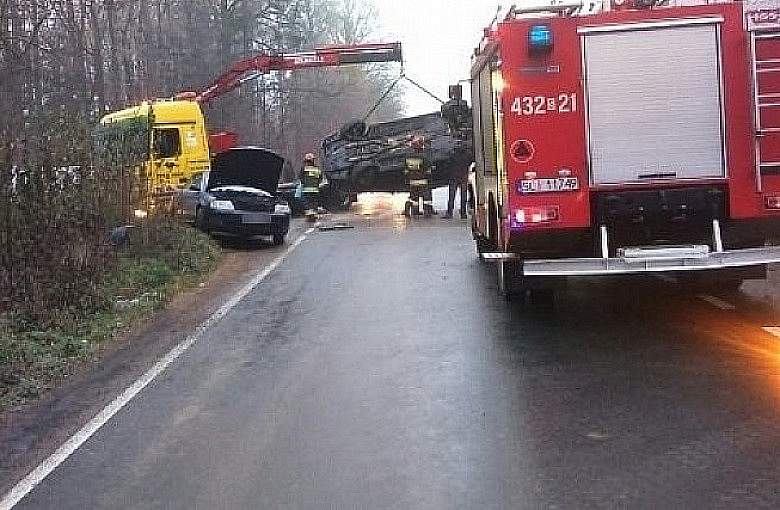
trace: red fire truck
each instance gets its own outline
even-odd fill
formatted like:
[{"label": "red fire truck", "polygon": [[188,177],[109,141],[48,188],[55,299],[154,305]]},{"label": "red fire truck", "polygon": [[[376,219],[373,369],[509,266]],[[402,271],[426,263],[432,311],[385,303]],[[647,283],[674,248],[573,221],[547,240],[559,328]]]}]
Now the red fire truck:
[{"label": "red fire truck", "polygon": [[534,281],[556,281],[563,277],[642,273],[675,273],[733,288],[745,279],[764,276],[767,264],[780,261],[780,247],[770,245],[780,234],[780,12],[772,7],[751,7],[741,2],[691,2],[681,5],[658,4],[651,0],[617,0],[610,5],[583,4],[580,0],[547,0],[547,4],[520,10],[513,8],[504,19],[490,26],[474,57],[471,77],[474,119],[476,213],[473,228],[478,251],[483,259],[498,262],[499,286],[504,294]]}]

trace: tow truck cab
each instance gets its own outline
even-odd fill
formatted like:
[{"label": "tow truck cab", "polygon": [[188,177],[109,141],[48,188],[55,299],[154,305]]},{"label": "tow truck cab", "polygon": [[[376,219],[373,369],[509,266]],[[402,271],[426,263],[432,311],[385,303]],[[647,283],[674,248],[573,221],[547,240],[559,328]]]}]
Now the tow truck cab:
[{"label": "tow truck cab", "polygon": [[531,12],[510,11],[505,19],[489,29],[475,54],[472,70],[472,99],[474,123],[476,209],[474,229],[478,250],[486,258],[500,261],[521,260],[524,276],[561,276],[752,267],[762,270],[767,263],[780,261],[780,249],[764,245],[780,232],[780,24],[759,22],[759,17],[740,2],[705,5],[621,7],[609,6],[600,12],[587,13],[579,2],[553,3]]},{"label": "tow truck cab", "polygon": [[118,150],[130,153],[135,157],[144,190],[153,194],[161,194],[182,187],[196,174],[209,169],[209,150],[204,117],[200,107],[197,103],[187,100],[156,100],[109,114],[102,118],[100,132],[112,146],[120,146]]}]

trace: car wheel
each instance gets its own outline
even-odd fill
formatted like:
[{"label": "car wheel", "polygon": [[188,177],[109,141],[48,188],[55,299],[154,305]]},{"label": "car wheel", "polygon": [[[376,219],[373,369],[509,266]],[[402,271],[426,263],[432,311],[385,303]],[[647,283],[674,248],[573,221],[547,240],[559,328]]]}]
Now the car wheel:
[{"label": "car wheel", "polygon": [[273,237],[273,245],[275,246],[279,246],[285,243],[285,234],[274,234]]}]

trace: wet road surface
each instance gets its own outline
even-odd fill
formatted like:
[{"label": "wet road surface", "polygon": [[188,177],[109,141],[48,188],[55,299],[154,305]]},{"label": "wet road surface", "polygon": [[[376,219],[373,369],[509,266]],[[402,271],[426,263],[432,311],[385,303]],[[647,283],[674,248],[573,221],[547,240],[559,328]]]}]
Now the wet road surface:
[{"label": "wet road surface", "polygon": [[751,283],[737,296],[698,296],[662,279],[572,283],[552,310],[532,309],[497,297],[494,269],[477,261],[465,221],[418,220],[410,224],[389,209],[399,200],[382,197],[368,201],[345,218],[354,229],[312,233],[276,270],[36,488],[16,508],[622,508],[775,508],[780,500],[780,339],[763,327],[780,326],[780,316],[771,305],[773,288]]}]

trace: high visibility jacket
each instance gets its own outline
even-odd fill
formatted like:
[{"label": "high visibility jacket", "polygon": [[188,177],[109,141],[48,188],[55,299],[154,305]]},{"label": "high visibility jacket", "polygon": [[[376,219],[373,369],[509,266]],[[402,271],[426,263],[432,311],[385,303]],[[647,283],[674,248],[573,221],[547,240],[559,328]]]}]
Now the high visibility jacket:
[{"label": "high visibility jacket", "polygon": [[322,172],[318,167],[312,166],[305,166],[302,170],[301,174],[302,192],[308,194],[319,193],[320,189],[319,187],[322,182],[323,177]]}]

